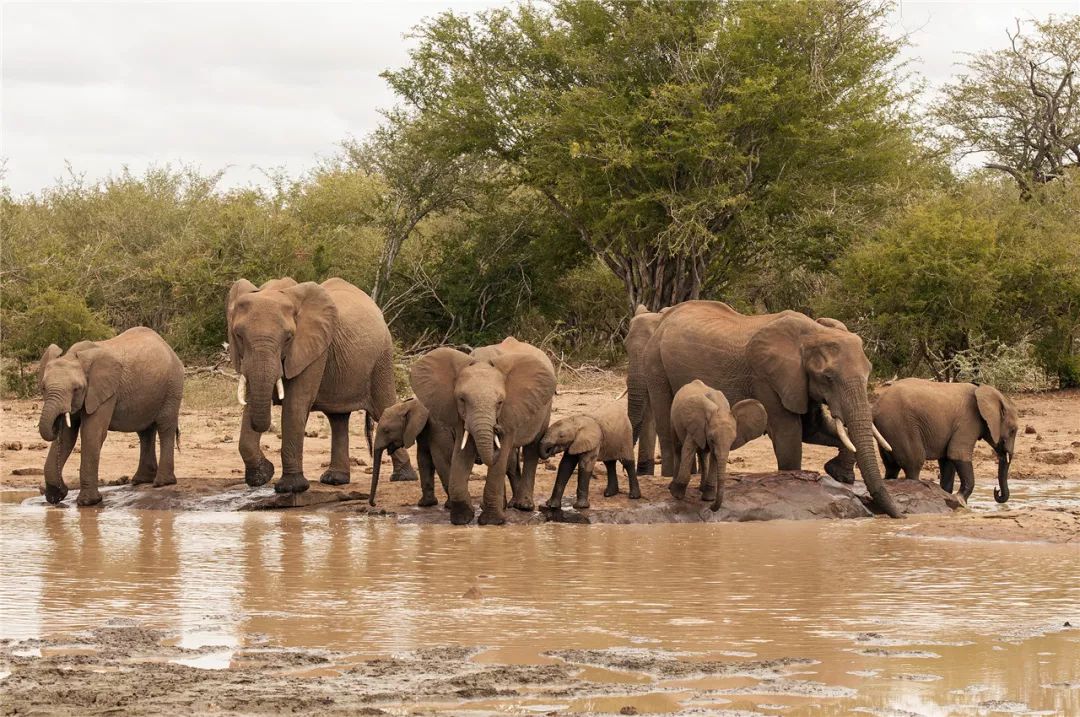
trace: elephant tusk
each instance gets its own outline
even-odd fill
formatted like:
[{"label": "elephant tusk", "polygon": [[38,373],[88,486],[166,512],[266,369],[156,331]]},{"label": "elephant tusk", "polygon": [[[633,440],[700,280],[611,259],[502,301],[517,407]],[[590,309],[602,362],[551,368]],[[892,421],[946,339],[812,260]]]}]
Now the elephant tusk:
[{"label": "elephant tusk", "polygon": [[282,379],[279,377],[276,384],[277,395],[279,400],[283,400],[285,397],[285,391]]},{"label": "elephant tusk", "polygon": [[241,375],[238,383],[237,394],[237,399],[240,405],[246,406],[246,376]]},{"label": "elephant tusk", "polygon": [[464,432],[460,447],[461,450],[465,450],[464,449],[468,440],[469,436],[467,429]]},{"label": "elephant tusk", "polygon": [[850,438],[842,421],[836,418],[835,423],[836,430],[841,441],[845,447],[853,453],[857,453],[857,450]]},{"label": "elephant tusk", "polygon": [[65,412],[64,416],[65,418],[65,424],[69,429],[72,425],[71,420],[69,412]]},{"label": "elephant tusk", "polygon": [[883,449],[887,452],[892,453],[892,449],[890,444],[888,442],[882,435],[879,431],[877,427],[872,422],[871,424],[872,430],[875,438]]},{"label": "elephant tusk", "polygon": [[1007,465],[1011,464],[1011,454],[1007,452],[1005,454],[1005,460]]},{"label": "elephant tusk", "polygon": [[501,443],[499,438],[497,434],[494,434],[494,443],[497,450],[501,450]]},{"label": "elephant tusk", "polygon": [[628,388],[627,388],[623,390],[623,391],[616,399],[616,400],[620,400],[628,394]]}]

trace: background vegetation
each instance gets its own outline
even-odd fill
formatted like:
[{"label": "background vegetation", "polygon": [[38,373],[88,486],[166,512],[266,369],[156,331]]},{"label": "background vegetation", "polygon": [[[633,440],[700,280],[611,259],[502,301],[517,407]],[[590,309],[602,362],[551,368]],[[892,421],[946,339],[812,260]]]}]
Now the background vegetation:
[{"label": "background vegetation", "polygon": [[[840,318],[865,338],[878,373],[989,381],[1007,388],[1080,385],[1080,120],[1073,73],[1080,58],[1080,18],[1016,27],[998,51],[976,56],[929,117],[916,112],[919,96],[896,61],[901,42],[884,33],[885,5],[855,1],[679,3],[560,0],[466,15],[443,14],[421,25],[410,63],[385,75],[402,100],[374,135],[344,141],[336,157],[300,178],[271,173],[265,186],[222,191],[219,174],[173,165],[90,183],[76,173],[31,196],[0,195],[3,345],[9,390],[34,391],[31,368],[49,342],[65,345],[143,324],[160,331],[190,365],[215,361],[225,336],[223,300],[233,280],[291,276],[300,281],[342,276],[377,297],[404,354],[441,344],[482,345],[511,333],[543,345],[566,362],[619,363],[623,331],[636,303],[659,307],[690,298],[722,299],[745,311],[797,310]],[[960,173],[955,162],[974,151],[985,169]]]}]

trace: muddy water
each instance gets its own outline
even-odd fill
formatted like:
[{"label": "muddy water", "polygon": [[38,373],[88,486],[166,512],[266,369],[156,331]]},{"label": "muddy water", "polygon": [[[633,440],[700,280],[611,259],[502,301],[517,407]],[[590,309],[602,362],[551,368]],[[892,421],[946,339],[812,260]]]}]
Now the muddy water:
[{"label": "muddy water", "polygon": [[[1080,713],[1080,631],[1062,627],[1066,620],[1080,626],[1080,558],[1076,546],[923,540],[896,535],[895,524],[886,520],[755,524],[513,527],[488,529],[393,525],[342,514],[181,513],[27,508],[3,504],[0,514],[0,638],[25,638],[84,630],[121,616],[178,633],[184,647],[222,646],[185,663],[197,667],[229,667],[234,648],[257,642],[277,647],[326,649],[358,658],[439,645],[482,646],[476,662],[538,664],[572,661],[592,681],[612,684],[614,696],[570,696],[559,702],[514,697],[472,702],[469,709],[517,713],[618,711],[626,705],[648,712],[722,708],[767,714],[846,714],[864,708],[882,714],[913,714]],[[768,660],[801,658],[782,678],[703,675],[685,665],[704,660]],[[424,708],[460,710],[458,702],[431,703]],[[334,674],[333,664],[300,678]]]}]

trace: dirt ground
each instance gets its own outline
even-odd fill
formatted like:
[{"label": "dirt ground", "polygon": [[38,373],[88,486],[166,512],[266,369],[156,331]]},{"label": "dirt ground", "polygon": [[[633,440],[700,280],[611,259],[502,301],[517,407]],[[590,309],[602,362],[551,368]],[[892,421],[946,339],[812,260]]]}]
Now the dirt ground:
[{"label": "dirt ground", "polygon": [[[234,384],[222,377],[188,379],[181,419],[181,449],[176,462],[178,485],[169,490],[182,497],[188,494],[210,495],[242,487],[243,469],[236,442],[241,411],[234,398]],[[1080,391],[1013,395],[1021,416],[1021,433],[1011,473],[1012,480],[1059,480],[1080,481]],[[48,446],[37,434],[38,402],[31,400],[4,401],[0,421],[0,489],[35,489],[43,484],[42,470]],[[330,442],[329,424],[321,414],[310,416],[305,444],[305,469],[312,486],[300,505],[366,497],[372,470],[359,415],[351,421],[353,470],[351,485],[340,487],[321,486],[316,480],[329,462]],[[617,399],[624,386],[624,376],[609,372],[598,372],[587,375],[572,375],[560,387],[554,403],[553,420]],[[138,442],[134,434],[111,433],[103,449],[99,476],[104,485],[124,483],[137,466]],[[609,499],[602,496],[603,480],[595,480],[590,495],[593,512],[636,509],[668,499],[667,482],[658,475],[641,477],[643,500],[628,501],[625,478],[620,471],[622,493]],[[770,441],[763,437],[742,447],[730,457],[730,473],[765,473],[776,469]],[[377,507],[383,511],[409,511],[420,495],[417,482],[389,482],[390,464],[386,458]],[[1028,530],[1019,530],[1020,535],[1060,534],[1058,540],[1071,540],[1080,529],[1080,519],[1068,512],[1043,519],[1026,510]],[[951,528],[961,520],[926,529],[936,536],[954,529],[970,537],[1018,539],[1015,521],[1002,520],[991,523],[980,521],[975,528]],[[980,442],[976,451],[977,490],[994,482],[996,460],[990,448]],[[541,463],[536,482],[536,503],[541,505],[550,493],[558,458]],[[804,446],[804,469],[817,471],[836,451],[827,447]],[[280,438],[276,426],[263,436],[263,447],[271,461],[279,465]],[[79,446],[65,469],[68,486],[77,487]],[[472,490],[475,501],[480,497],[482,472],[475,469]],[[927,465],[927,483],[936,477],[936,465]],[[575,483],[572,479],[563,504],[571,502]],[[597,479],[604,469],[598,466]]]}]

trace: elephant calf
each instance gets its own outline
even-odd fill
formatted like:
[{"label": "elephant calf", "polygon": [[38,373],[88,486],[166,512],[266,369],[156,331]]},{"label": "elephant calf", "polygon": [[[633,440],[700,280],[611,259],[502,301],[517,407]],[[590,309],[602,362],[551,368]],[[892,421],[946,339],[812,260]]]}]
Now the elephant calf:
[{"label": "elephant calf", "polygon": [[723,393],[708,386],[700,380],[694,380],[680,388],[673,398],[671,410],[671,426],[673,431],[676,464],[675,475],[669,487],[671,494],[678,499],[684,498],[695,456],[701,469],[702,500],[712,500],[711,510],[716,511],[722,506],[728,452],[765,433],[767,421],[766,410],[758,400],[744,399],[731,407]]},{"label": "elephant calf", "polygon": [[453,432],[430,419],[429,412],[419,400],[412,398],[395,404],[385,410],[378,424],[373,442],[373,466],[369,502],[371,506],[375,505],[377,488],[381,470],[382,456],[385,450],[391,453],[417,445],[417,461],[422,494],[417,506],[426,507],[438,505],[434,490],[434,477],[437,472],[444,491],[449,496],[450,465],[454,444]]},{"label": "elephant calf", "polygon": [[546,504],[549,508],[560,509],[565,488],[576,466],[579,472],[576,500],[573,505],[576,509],[589,509],[589,485],[596,460],[603,462],[607,470],[607,485],[604,495],[609,497],[617,494],[619,490],[615,464],[621,462],[628,477],[630,499],[637,499],[641,497],[633,454],[633,434],[630,420],[622,403],[612,402],[591,413],[571,416],[560,420],[550,426],[541,440],[540,456],[545,459],[560,451],[565,451],[558,468],[557,476],[551,496]]},{"label": "elephant calf", "polygon": [[[40,361],[39,378],[44,400],[39,421],[39,433],[44,440],[51,442],[45,465],[45,496],[48,503],[57,504],[69,493],[61,473],[80,433],[82,441],[78,506],[99,504],[98,469],[101,447],[109,431],[137,432],[140,440],[140,459],[131,482],[135,484],[152,483],[157,487],[175,484],[174,457],[184,376],[184,366],[169,345],[152,329],[137,326],[105,341],[76,343],[65,353],[55,343],[47,348]],[[155,435],[161,444],[160,463],[156,454]]]},{"label": "elephant calf", "polygon": [[941,487],[951,493],[958,473],[961,483],[960,493],[966,500],[973,491],[974,481],[972,462],[975,444],[981,439],[986,441],[998,456],[998,487],[994,492],[995,500],[1002,504],[1009,499],[1008,474],[1018,430],[1018,414],[1012,402],[991,386],[968,383],[942,383],[916,378],[909,378],[895,382],[881,393],[874,407],[874,424],[887,442],[889,448],[881,447],[880,451],[886,470],[885,479],[896,479],[901,468],[908,479],[918,479],[923,463],[929,459],[938,459]]}]

